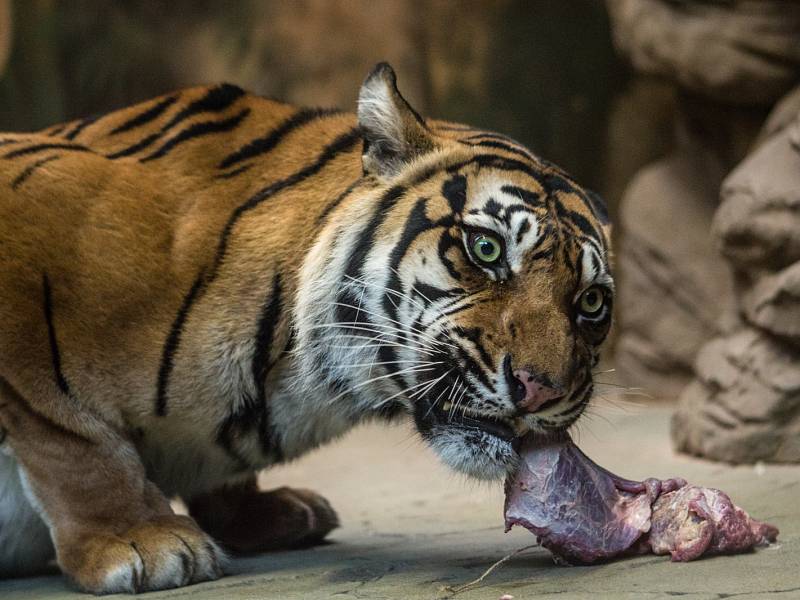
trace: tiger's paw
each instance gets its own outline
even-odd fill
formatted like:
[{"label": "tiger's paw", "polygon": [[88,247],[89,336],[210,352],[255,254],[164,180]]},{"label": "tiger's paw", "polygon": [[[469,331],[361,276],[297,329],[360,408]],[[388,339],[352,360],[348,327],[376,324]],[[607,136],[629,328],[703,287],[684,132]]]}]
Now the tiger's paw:
[{"label": "tiger's paw", "polygon": [[263,494],[272,496],[269,501],[279,504],[278,520],[293,532],[293,541],[289,542],[287,546],[305,546],[318,544],[324,540],[328,533],[339,526],[338,516],[326,498],[311,490],[298,488],[282,487]]},{"label": "tiger's paw", "polygon": [[62,567],[81,589],[96,594],[123,593],[134,593],[167,589],[215,579],[221,577],[224,554],[210,537],[198,528],[192,519],[184,516],[173,515],[161,517],[142,523],[119,535],[96,535],[83,539],[80,544],[60,555]]},{"label": "tiger's paw", "polygon": [[259,491],[254,483],[245,486],[226,488],[197,499],[190,503],[190,511],[204,529],[216,538],[227,549],[240,554],[247,554],[265,551],[309,546],[321,543],[329,532],[339,526],[339,520],[334,510],[326,499],[313,491],[284,487],[269,491]]}]

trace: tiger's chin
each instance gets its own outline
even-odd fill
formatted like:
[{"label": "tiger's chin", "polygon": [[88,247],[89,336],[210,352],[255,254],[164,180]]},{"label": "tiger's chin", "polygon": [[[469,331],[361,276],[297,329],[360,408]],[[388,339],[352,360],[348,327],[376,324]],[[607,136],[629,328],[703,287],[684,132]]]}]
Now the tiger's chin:
[{"label": "tiger's chin", "polygon": [[424,434],[428,443],[446,465],[455,470],[474,478],[488,481],[501,480],[516,470],[519,458],[510,441],[482,430],[450,425],[436,425]]}]

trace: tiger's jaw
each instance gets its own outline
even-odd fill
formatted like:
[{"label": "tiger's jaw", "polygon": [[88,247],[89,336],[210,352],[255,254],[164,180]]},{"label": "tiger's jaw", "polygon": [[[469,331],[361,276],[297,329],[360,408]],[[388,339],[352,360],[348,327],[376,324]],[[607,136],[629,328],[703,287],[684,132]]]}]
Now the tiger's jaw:
[{"label": "tiger's jaw", "polygon": [[422,436],[445,464],[455,470],[477,479],[488,480],[502,479],[515,470],[519,457],[513,447],[514,440],[518,437],[514,421],[502,418],[482,416],[471,411],[459,411],[446,410],[423,399],[414,405],[414,418],[416,426]]},{"label": "tiger's jaw", "polygon": [[[570,413],[570,419],[558,422],[553,421],[536,414],[526,414],[520,410],[514,410],[508,414],[488,413],[475,409],[473,403],[465,406],[460,402],[438,402],[436,398],[420,397],[412,406],[415,424],[422,437],[447,466],[476,479],[489,480],[503,479],[516,469],[518,460],[518,442],[527,434],[533,432],[550,435],[567,430],[581,415],[588,399],[591,395],[591,386],[579,385],[568,394],[568,403],[580,409],[563,411]],[[553,403],[553,410],[559,411],[560,400]]]}]

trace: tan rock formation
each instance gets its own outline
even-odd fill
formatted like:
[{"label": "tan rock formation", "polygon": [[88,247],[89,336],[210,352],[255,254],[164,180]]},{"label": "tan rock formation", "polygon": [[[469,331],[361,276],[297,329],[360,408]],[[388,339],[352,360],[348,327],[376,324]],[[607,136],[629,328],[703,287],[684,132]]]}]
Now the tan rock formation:
[{"label": "tan rock formation", "polygon": [[[673,82],[677,90],[675,145],[669,156],[642,170],[632,181],[623,197],[619,270],[620,331],[616,357],[622,377],[661,396],[674,396],[687,381],[673,425],[673,439],[682,451],[734,462],[761,460],[800,461],[800,120],[800,88],[786,95],[800,80],[800,3],[781,0],[750,1],[608,0],[616,44],[639,72]],[[770,116],[766,110],[785,95]]]},{"label": "tan rock formation", "polygon": [[[716,337],[701,350],[697,362],[697,380],[682,394],[673,425],[673,437],[679,450],[732,462],[767,460],[782,462],[800,462],[800,110],[797,106],[799,89],[776,109],[766,127],[771,133],[763,137],[757,149],[725,179],[721,193],[722,203],[714,219],[713,232],[734,271],[738,308],[743,321],[736,332]],[[794,111],[794,120],[788,121],[784,111]]]},{"label": "tan rock formation", "polygon": [[647,387],[649,392],[660,397],[675,397],[692,378],[694,357],[704,342],[722,331],[721,318],[732,305],[732,284],[729,272],[708,234],[717,202],[718,188],[723,176],[722,166],[708,150],[699,145],[686,143],[671,155],[641,170],[631,182],[622,200],[620,222],[622,232],[617,261],[621,279],[617,307],[619,330],[616,353],[617,369],[626,381]]},{"label": "tan rock formation", "polygon": [[637,71],[663,76],[677,83],[684,89],[704,95],[725,104],[773,104],[795,84],[800,70],[800,3],[793,0],[733,0],[724,2],[679,0],[610,0],[606,3],[612,16],[615,45],[629,57]]}]

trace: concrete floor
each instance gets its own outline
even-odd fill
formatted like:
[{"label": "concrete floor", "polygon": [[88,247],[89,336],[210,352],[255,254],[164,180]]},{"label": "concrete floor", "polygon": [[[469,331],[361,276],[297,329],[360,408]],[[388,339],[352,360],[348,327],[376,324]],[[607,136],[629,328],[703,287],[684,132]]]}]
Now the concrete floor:
[{"label": "concrete floor", "polygon": [[[292,465],[273,470],[262,477],[264,486],[290,485],[311,487],[327,495],[339,512],[343,526],[333,534],[331,544],[313,549],[272,554],[234,561],[229,576],[215,582],[145,596],[149,599],[303,599],[342,598],[425,600],[451,597],[442,587],[471,581],[502,556],[534,542],[533,536],[522,529],[503,534],[501,485],[475,484],[445,470],[409,429],[370,426],[358,430],[340,442],[321,450]],[[695,483],[721,488],[753,515],[776,524],[782,531],[777,544],[750,554],[673,565],[664,557],[645,556],[593,567],[556,567],[547,552],[537,547],[518,556],[500,567],[479,587],[458,595],[457,599],[497,599],[505,593],[521,598],[663,598],[686,595],[694,599],[740,597],[800,598],[800,466],[729,467],[673,455],[668,438],[668,409],[662,405],[610,410],[600,405],[583,421],[575,437],[587,454],[603,466],[630,478],[681,476]],[[4,600],[50,600],[85,597],[70,590],[58,576],[0,582],[0,597]]]}]

